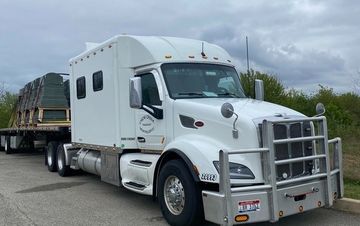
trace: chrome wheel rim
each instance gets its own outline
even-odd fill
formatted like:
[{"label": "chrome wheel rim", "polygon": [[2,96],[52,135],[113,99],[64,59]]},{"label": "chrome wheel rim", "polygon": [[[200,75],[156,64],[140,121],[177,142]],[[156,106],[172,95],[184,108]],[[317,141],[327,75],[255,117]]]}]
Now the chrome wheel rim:
[{"label": "chrome wheel rim", "polygon": [[64,162],[63,155],[61,154],[59,155],[58,156],[58,162],[57,160],[58,164],[58,169],[61,170],[62,170],[62,169],[64,166]]},{"label": "chrome wheel rim", "polygon": [[52,166],[53,160],[52,159],[51,152],[48,151],[47,156],[47,161],[49,166]]},{"label": "chrome wheel rim", "polygon": [[172,214],[177,215],[181,214],[184,208],[185,202],[185,195],[184,188],[181,182],[177,177],[172,175],[167,178],[164,184],[164,197],[165,203],[168,209]]}]

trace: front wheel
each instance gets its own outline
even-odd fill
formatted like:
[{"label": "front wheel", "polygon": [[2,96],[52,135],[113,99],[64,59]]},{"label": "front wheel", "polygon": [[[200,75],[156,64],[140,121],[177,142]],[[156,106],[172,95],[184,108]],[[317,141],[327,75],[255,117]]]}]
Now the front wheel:
[{"label": "front wheel", "polygon": [[164,165],[160,172],[158,188],[158,196],[161,210],[164,217],[170,225],[176,226],[185,225],[199,225],[203,218],[203,209],[200,190],[191,175],[188,169],[181,160],[171,160]]}]

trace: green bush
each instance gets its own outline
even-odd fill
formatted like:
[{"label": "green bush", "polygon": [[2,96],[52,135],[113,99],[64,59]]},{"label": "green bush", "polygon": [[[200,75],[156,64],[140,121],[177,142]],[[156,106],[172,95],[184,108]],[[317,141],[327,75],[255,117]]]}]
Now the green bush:
[{"label": "green bush", "polygon": [[16,101],[16,95],[12,94],[9,92],[2,92],[0,95],[0,128],[4,128],[8,127],[8,124],[10,119],[13,112]]}]

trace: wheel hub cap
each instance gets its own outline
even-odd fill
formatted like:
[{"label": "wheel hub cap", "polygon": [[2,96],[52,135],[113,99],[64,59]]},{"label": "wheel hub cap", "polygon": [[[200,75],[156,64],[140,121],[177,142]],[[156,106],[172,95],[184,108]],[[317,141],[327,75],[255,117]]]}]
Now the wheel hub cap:
[{"label": "wheel hub cap", "polygon": [[178,215],[183,211],[185,202],[185,195],[183,186],[180,180],[175,176],[169,176],[166,180],[164,186],[164,194],[165,202],[170,212],[174,214],[174,215]]}]

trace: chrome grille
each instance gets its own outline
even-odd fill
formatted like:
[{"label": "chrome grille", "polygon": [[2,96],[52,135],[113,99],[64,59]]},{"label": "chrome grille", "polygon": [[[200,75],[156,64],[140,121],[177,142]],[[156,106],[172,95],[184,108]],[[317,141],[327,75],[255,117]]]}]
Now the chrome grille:
[{"label": "chrome grille", "polygon": [[[281,160],[309,156],[313,155],[313,145],[311,141],[306,141],[304,142],[299,142],[276,144],[274,146],[275,156],[275,160]],[[279,124],[275,124],[273,128],[274,130],[274,139],[286,139],[291,138],[306,137],[311,136],[311,129],[310,122],[295,122],[297,123]],[[314,164],[314,160],[309,160],[307,161],[297,162],[278,165],[276,168],[277,180],[282,180],[299,177],[299,176],[308,175],[312,174]]]}]

